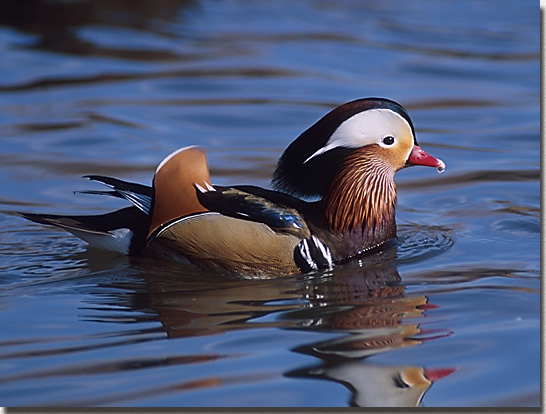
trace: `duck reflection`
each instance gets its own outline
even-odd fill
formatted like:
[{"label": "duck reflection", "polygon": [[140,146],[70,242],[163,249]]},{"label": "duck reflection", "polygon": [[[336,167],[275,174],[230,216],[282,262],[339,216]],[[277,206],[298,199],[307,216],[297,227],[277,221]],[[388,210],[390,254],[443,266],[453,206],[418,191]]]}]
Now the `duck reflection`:
[{"label": "duck reflection", "polygon": [[[366,358],[379,353],[417,345],[425,341],[447,336],[450,332],[436,332],[423,330],[418,323],[408,323],[422,317],[425,311],[436,308],[425,296],[404,296],[404,286],[395,283],[400,279],[397,269],[387,266],[364,268],[358,273],[345,267],[343,275],[337,275],[326,283],[315,285],[310,300],[324,305],[299,312],[298,318],[307,319],[310,326],[342,335],[333,339],[299,346],[295,351],[319,358],[322,364],[298,369],[285,374],[292,377],[314,378],[332,380],[343,384],[352,392],[350,404],[354,406],[375,407],[420,406],[425,393],[435,381],[453,372],[452,368],[428,369],[418,366],[384,366],[367,363]],[[332,312],[332,305],[337,306],[337,311]]]},{"label": "duck reflection", "polygon": [[[314,326],[345,331],[360,327],[366,330],[374,327],[398,325],[404,317],[411,317],[414,312],[421,314],[423,310],[416,310],[416,306],[426,302],[426,298],[414,299],[403,298],[404,286],[392,284],[401,280],[396,269],[381,266],[363,267],[363,263],[345,266],[320,276],[306,276],[267,280],[248,280],[232,279],[199,271],[185,270],[183,278],[172,278],[176,274],[180,274],[180,268],[175,264],[165,261],[162,274],[147,274],[146,279],[148,301],[147,305],[157,313],[165,331],[171,337],[216,334],[237,329],[248,329],[276,326],[282,328],[310,329]],[[262,317],[279,313],[282,317],[263,321]],[[373,300],[387,298],[385,303]]]},{"label": "duck reflection", "polygon": [[443,377],[454,371],[453,369],[427,369],[417,366],[383,366],[364,363],[358,360],[348,360],[338,363],[318,368],[292,373],[293,376],[314,377],[337,381],[348,387],[352,393],[351,405],[362,407],[416,407],[421,405],[422,398],[434,381]]},{"label": "duck reflection", "polygon": [[[135,295],[131,306],[133,310],[152,310],[168,338],[179,338],[221,334],[235,330],[275,327],[281,329],[322,332],[327,339],[297,346],[292,351],[316,358],[319,362],[306,367],[298,367],[280,374],[288,377],[327,380],[343,384],[352,392],[350,404],[356,406],[419,406],[426,392],[434,382],[454,370],[445,367],[435,368],[406,365],[380,366],[369,358],[378,354],[415,346],[451,334],[423,329],[419,323],[426,312],[436,308],[425,296],[407,294],[389,252],[377,262],[357,262],[340,267],[329,273],[261,281],[230,279],[213,274],[182,272],[173,263],[164,263],[158,268],[145,268],[147,262],[134,263],[145,283],[145,288]],[[216,358],[207,353],[207,358]]]}]

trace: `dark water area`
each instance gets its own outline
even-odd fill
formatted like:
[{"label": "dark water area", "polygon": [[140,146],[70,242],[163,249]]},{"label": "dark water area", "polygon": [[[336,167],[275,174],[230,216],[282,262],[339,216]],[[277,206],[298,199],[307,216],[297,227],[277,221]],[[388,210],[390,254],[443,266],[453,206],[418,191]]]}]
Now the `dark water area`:
[{"label": "dark water area", "polygon": [[[224,407],[228,406],[305,407],[390,406],[463,407],[536,407],[540,405],[540,17],[538,3],[527,1],[464,0],[456,2],[402,1],[115,1],[2,0],[0,7],[0,406],[141,406]],[[86,174],[102,174],[149,185],[158,162],[177,148],[197,144],[207,148],[213,184],[249,184],[267,187],[278,156],[291,141],[333,107],[367,95],[395,99],[410,111],[421,147],[447,162],[447,171],[439,176],[433,169],[416,167],[397,172],[399,245],[365,261],[350,263],[331,271],[265,281],[242,280],[184,269],[173,263],[121,256],[91,249],[70,234],[25,220],[11,213],[99,214],[127,205],[121,201],[73,192],[100,188],[80,178]]]}]

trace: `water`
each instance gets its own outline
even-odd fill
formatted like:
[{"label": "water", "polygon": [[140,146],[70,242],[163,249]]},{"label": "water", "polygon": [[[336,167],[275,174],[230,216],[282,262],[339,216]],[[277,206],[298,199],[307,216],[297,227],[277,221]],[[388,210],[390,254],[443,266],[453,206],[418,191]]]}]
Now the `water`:
[{"label": "water", "polygon": [[[247,1],[71,2],[36,0],[29,8],[14,0],[4,0],[0,6],[0,182],[0,315],[0,403],[5,406],[342,406],[354,405],[495,406],[539,406],[540,400],[539,9],[534,2],[460,0],[456,3],[417,1]],[[422,147],[448,164],[442,176],[429,168],[412,168],[397,173],[400,246],[374,258],[374,263],[351,263],[332,272],[268,281],[247,281],[182,270],[175,265],[96,252],[66,233],[26,221],[9,213],[16,211],[77,214],[107,212],[125,203],[72,192],[96,187],[79,177],[92,172],[148,184],[160,159],[179,147],[196,144],[207,147],[214,183],[267,185],[277,158],[290,141],[330,109],[348,100],[379,95],[397,100],[410,111]]]}]

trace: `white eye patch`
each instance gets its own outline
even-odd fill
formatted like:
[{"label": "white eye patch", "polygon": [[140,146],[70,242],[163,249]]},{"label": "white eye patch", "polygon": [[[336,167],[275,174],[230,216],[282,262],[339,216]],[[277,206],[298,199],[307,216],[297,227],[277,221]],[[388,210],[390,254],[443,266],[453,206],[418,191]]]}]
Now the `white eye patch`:
[{"label": "white eye patch", "polygon": [[333,133],[325,145],[314,153],[303,162],[305,163],[315,157],[335,148],[341,147],[350,148],[356,148],[363,147],[367,145],[376,144],[387,147],[382,141],[384,137],[391,136],[395,138],[412,135],[411,126],[402,116],[389,109],[379,108],[381,109],[373,109],[358,113],[344,121],[339,126]]}]

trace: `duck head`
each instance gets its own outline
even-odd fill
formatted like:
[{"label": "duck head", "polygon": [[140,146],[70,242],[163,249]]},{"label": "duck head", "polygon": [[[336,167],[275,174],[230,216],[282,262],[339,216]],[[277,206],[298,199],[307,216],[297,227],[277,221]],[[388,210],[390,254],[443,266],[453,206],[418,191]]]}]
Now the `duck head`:
[{"label": "duck head", "polygon": [[332,110],[293,141],[280,158],[273,176],[272,184],[275,189],[301,198],[319,199],[322,206],[322,221],[335,233],[343,234],[356,231],[370,233],[369,237],[382,241],[395,236],[394,210],[396,202],[396,187],[393,179],[395,172],[407,166],[418,165],[435,167],[440,173],[446,168],[444,163],[426,152],[418,145],[413,124],[406,110],[396,102],[380,98],[367,98],[348,102]]}]

